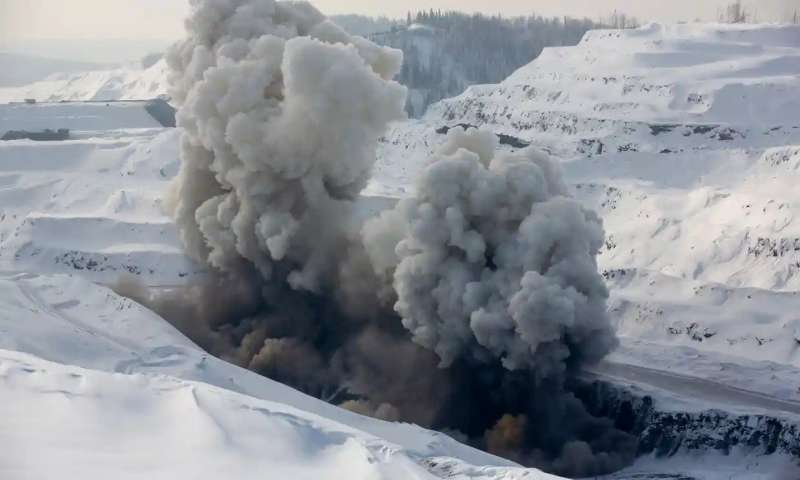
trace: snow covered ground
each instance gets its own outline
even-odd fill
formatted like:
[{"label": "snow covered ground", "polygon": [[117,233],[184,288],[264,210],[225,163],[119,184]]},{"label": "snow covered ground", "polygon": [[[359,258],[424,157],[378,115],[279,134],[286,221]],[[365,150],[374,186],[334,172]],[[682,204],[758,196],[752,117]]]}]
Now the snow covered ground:
[{"label": "snow covered ground", "polygon": [[[407,194],[428,153],[443,139],[442,128],[465,123],[492,129],[509,150],[531,143],[561,158],[575,195],[603,214],[608,236],[600,261],[612,291],[610,307],[624,344],[608,361],[621,368],[595,372],[646,389],[672,405],[764,411],[783,401],[789,416],[800,399],[800,225],[795,219],[800,210],[796,187],[800,172],[800,27],[651,25],[635,31],[591,32],[578,47],[552,49],[500,85],[473,87],[463,95],[432,107],[424,119],[398,124],[386,137],[365,210]],[[76,112],[60,112],[57,106],[0,106],[0,123],[11,128],[51,128],[41,120],[61,117],[53,127],[80,130],[75,139],[61,142],[0,141],[0,395],[8,411],[0,419],[0,464],[0,478],[40,479],[81,474],[118,478],[260,478],[266,472],[284,478],[550,478],[464,446],[443,435],[356,416],[206,355],[160,318],[103,287],[130,273],[152,286],[176,286],[204,272],[183,255],[174,227],[161,208],[164,191],[177,170],[178,135],[131,110],[96,111],[87,103]],[[121,70],[52,78],[21,89],[0,89],[0,101],[34,97],[41,100],[144,99],[163,93],[163,62],[145,71]],[[687,478],[775,479],[786,459],[698,460],[682,457],[669,461],[642,459],[632,470],[612,478],[647,478],[638,474],[686,472]],[[731,403],[720,397],[728,388],[744,392]],[[665,380],[664,370],[679,378]]]},{"label": "snow covered ground", "polygon": [[292,389],[207,355],[156,315],[105,288],[76,276],[60,275],[7,274],[0,277],[0,393],[6,406],[0,424],[0,479],[49,479],[58,474],[86,478],[230,478],[263,478],[264,474],[305,479],[330,478],[433,479],[432,465],[446,461],[465,478],[496,478],[490,466],[501,467],[506,478],[546,479],[555,477],[510,467],[511,463],[455,442],[447,436],[406,424],[393,424],[360,416],[304,395]]},{"label": "snow covered ground", "polygon": [[[174,228],[160,206],[169,179],[177,172],[177,131],[159,128],[143,129],[135,128],[88,134],[88,138],[58,142],[36,142],[25,140],[0,143],[0,258],[0,271],[43,273],[78,273],[95,281],[113,283],[122,273],[139,274],[155,284],[175,284],[195,268],[184,255]],[[115,127],[125,126],[125,114],[118,123],[110,122]],[[84,108],[89,111],[94,107],[90,105]],[[48,107],[36,106],[32,110]]]}]

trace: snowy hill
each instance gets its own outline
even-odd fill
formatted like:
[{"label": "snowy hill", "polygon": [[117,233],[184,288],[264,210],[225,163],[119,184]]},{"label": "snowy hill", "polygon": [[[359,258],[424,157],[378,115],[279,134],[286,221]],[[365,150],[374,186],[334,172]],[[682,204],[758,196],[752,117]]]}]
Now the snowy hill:
[{"label": "snowy hill", "polygon": [[38,142],[24,141],[0,142],[2,212],[0,216],[0,270],[6,271],[83,273],[98,281],[113,282],[123,273],[141,273],[154,278],[153,283],[174,283],[192,269],[182,251],[171,223],[159,206],[169,178],[177,171],[177,132],[163,129],[138,129],[141,125],[134,124],[135,130],[112,130],[99,137],[94,133],[89,138],[60,142]]},{"label": "snowy hill", "polygon": [[156,315],[106,289],[72,276],[2,275],[0,293],[4,307],[0,315],[0,389],[9,409],[0,424],[0,438],[5,447],[0,455],[0,476],[7,478],[44,479],[70,472],[91,477],[139,478],[146,471],[149,478],[217,478],[235,473],[235,478],[263,478],[264,470],[304,478],[344,478],[433,479],[424,462],[451,462],[452,473],[471,478],[492,478],[501,470],[505,478],[556,479],[552,476],[510,467],[510,463],[462,445],[447,437],[412,425],[393,424],[356,415],[307,396],[265,378],[208,356]]},{"label": "snowy hill", "polygon": [[146,68],[134,65],[108,70],[95,70],[76,73],[56,73],[43,80],[21,87],[0,88],[0,103],[19,102],[27,98],[50,102],[67,101],[146,100],[156,98],[166,93],[166,62],[161,60]]},{"label": "snowy hill", "polygon": [[423,119],[398,125],[386,136],[371,193],[402,196],[427,155],[441,143],[447,130],[458,125],[486,127],[496,133],[507,150],[533,144],[559,157],[575,195],[602,214],[608,237],[599,261],[613,288],[612,310],[622,334],[659,343],[727,353],[800,366],[796,339],[800,262],[800,203],[796,191],[800,169],[800,26],[661,25],[653,24],[637,30],[589,32],[577,47],[546,49],[538,59],[498,85],[473,86],[461,96],[434,104]]}]

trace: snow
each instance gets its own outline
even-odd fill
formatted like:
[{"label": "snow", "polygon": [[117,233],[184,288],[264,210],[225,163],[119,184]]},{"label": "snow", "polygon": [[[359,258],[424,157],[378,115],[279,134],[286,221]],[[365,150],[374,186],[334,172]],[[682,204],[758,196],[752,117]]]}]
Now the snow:
[{"label": "snow", "polygon": [[[790,419],[800,414],[800,402],[782,400],[769,395],[752,390],[753,384],[746,384],[746,388],[736,388],[712,378],[700,378],[696,376],[682,375],[666,371],[662,367],[658,369],[644,367],[623,363],[604,362],[591,368],[586,375],[591,378],[598,378],[612,383],[625,385],[638,390],[649,389],[649,394],[659,399],[659,412],[698,413],[721,406],[727,413],[752,414],[758,413],[778,418]],[[677,400],[669,402],[662,400],[667,396]],[[690,398],[691,402],[680,400]]]},{"label": "snow", "polygon": [[[0,233],[0,271],[44,273],[80,273],[94,281],[112,283],[123,273],[140,274],[153,284],[176,284],[187,274],[199,270],[185,256],[172,223],[162,210],[162,198],[170,178],[178,171],[177,131],[159,128],[101,132],[82,139],[57,142],[10,141],[0,143]],[[31,109],[49,107],[38,105]]]},{"label": "snow", "polygon": [[123,100],[144,100],[156,98],[166,93],[167,89],[166,73],[167,69],[166,61],[162,59],[146,69],[133,65],[107,70],[94,70],[86,72],[53,74],[45,79],[26,86],[0,88],[0,103],[20,102],[27,98],[50,102],[65,101],[100,101]]},{"label": "snow", "polygon": [[0,472],[5,478],[44,479],[59,476],[87,478],[200,478],[262,478],[266,471],[275,478],[322,479],[354,478],[409,479],[431,479],[435,477],[416,461],[413,454],[396,445],[329,419],[279,403],[257,399],[205,384],[157,375],[119,375],[51,363],[16,352],[0,351],[0,390],[7,405],[0,432],[4,448],[0,456]]},{"label": "snow", "polygon": [[780,455],[766,456],[755,458],[734,452],[730,455],[724,455],[716,453],[709,453],[682,455],[677,455],[666,459],[653,456],[644,457],[638,460],[635,465],[615,474],[600,478],[597,480],[648,480],[652,479],[675,480],[794,480],[800,477],[800,470],[792,464],[792,460]]},{"label": "snow", "polygon": [[[153,478],[217,478],[221,471],[237,471],[236,478],[255,478],[271,465],[279,471],[305,478],[339,478],[346,473],[354,478],[434,478],[421,467],[422,460],[443,457],[477,478],[490,478],[469,465],[510,466],[509,462],[457,443],[447,436],[406,424],[393,424],[363,417],[309,397],[258,375],[208,356],[155,314],[101,286],[75,276],[59,275],[6,274],[0,278],[0,296],[4,307],[0,312],[0,391],[9,404],[0,422],[0,438],[6,447],[0,454],[9,456],[0,462],[0,478],[48,478],[61,471],[100,476],[116,473],[132,478],[145,472]],[[529,479],[555,478],[526,470]]]},{"label": "snow", "polygon": [[[765,26],[684,24],[674,25],[651,24],[635,30],[590,31],[576,48],[549,48],[536,62],[520,69],[502,83],[509,87],[528,85],[540,88],[561,88],[568,98],[554,99],[560,110],[584,112],[617,106],[602,114],[602,118],[631,119],[648,121],[709,122],[786,125],[793,121],[790,107],[797,99],[778,96],[777,92],[790,91],[797,85],[798,63],[798,26]],[[534,97],[529,101],[547,104],[552,101]],[[575,83],[577,88],[562,87]]]},{"label": "snow", "polygon": [[[146,119],[138,103],[118,104],[0,105],[0,128],[72,128],[75,138],[64,142],[0,141],[0,393],[5,409],[0,417],[0,478],[43,479],[58,476],[92,478],[254,478],[268,472],[277,478],[550,478],[460,444],[446,436],[413,426],[372,420],[339,409],[211,357],[154,314],[104,287],[131,273],[148,285],[175,288],[204,272],[183,254],[174,226],[162,210],[163,193],[178,167],[178,134]],[[797,184],[800,179],[800,26],[651,25],[632,31],[591,31],[577,47],[551,49],[501,84],[473,87],[462,96],[434,105],[423,119],[397,124],[382,142],[379,163],[360,209],[368,216],[406,195],[425,158],[446,138],[435,130],[460,123],[486,126],[496,133],[539,146],[560,159],[574,196],[602,214],[608,238],[600,262],[612,291],[610,311],[624,342],[609,362],[659,372],[638,380],[623,372],[619,381],[658,391],[665,371],[708,388],[712,382],[794,404],[800,400],[800,316],[800,261]],[[131,68],[52,78],[27,87],[0,90],[0,102],[32,97],[42,100],[145,99],[162,94],[163,62],[144,71]],[[646,458],[616,479],[637,478],[638,472],[692,475],[704,479],[731,478],[766,479],[784,464],[776,460],[697,459],[678,456],[668,462]],[[764,409],[744,399],[732,405],[690,389],[670,393],[661,388],[664,405]]]},{"label": "snow", "polygon": [[[694,383],[696,390],[687,397],[694,399],[703,399],[705,404],[724,405],[727,410],[732,406],[797,413],[800,403],[800,370],[793,365],[763,360],[751,360],[743,357],[689,347],[666,345],[662,343],[650,342],[629,337],[618,350],[606,359],[612,367],[621,366],[628,368],[654,370],[679,379],[686,379],[688,384]],[[696,387],[701,384],[713,384],[715,390],[711,395],[717,395],[721,392],[736,392],[723,399],[717,398],[712,401],[700,394],[701,388]],[[668,391],[657,378],[652,381],[648,380],[641,383]],[[634,378],[623,371],[616,376],[630,383]],[[602,365],[597,367],[596,373],[608,373],[609,369]],[[661,404],[661,408],[670,409],[670,404]],[[761,400],[767,398],[769,408]]]}]

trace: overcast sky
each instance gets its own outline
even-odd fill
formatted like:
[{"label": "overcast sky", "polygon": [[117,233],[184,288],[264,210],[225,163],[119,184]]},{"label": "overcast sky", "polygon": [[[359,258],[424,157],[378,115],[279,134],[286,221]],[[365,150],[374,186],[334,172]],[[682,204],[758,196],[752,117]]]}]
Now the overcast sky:
[{"label": "overcast sky", "polygon": [[[74,44],[89,45],[88,40],[109,39],[137,40],[150,43],[175,39],[181,36],[182,20],[188,10],[188,0],[0,0],[0,51],[19,50],[21,44],[30,39],[70,39]],[[564,15],[598,18],[616,9],[635,16],[644,21],[654,20],[669,21],[702,19],[711,20],[715,18],[719,8],[732,0],[317,0],[312,2],[327,14],[350,13],[404,17],[408,9],[449,9],[518,15],[536,13],[549,16]],[[749,0],[757,8],[760,19],[772,20],[800,5],[800,0]]]}]

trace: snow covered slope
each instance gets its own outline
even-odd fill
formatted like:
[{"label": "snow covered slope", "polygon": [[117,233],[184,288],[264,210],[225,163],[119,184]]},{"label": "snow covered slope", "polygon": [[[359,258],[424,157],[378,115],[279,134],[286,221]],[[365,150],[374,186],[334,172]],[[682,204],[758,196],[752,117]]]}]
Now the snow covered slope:
[{"label": "snow covered slope", "polygon": [[88,138],[59,142],[10,141],[0,144],[0,271],[44,273],[80,273],[94,281],[113,282],[123,273],[140,274],[154,284],[174,284],[195,269],[184,254],[172,223],[160,207],[169,179],[178,171],[177,131],[160,129],[115,130],[91,134]]},{"label": "snow covered slope", "polygon": [[158,317],[133,302],[75,276],[0,275],[0,392],[7,407],[0,421],[0,478],[47,479],[57,474],[90,478],[221,478],[263,478],[264,473],[306,479],[328,478],[433,479],[433,466],[448,461],[455,478],[497,478],[556,479],[459,444],[447,436],[405,424],[393,424],[356,415],[300,393],[287,387],[209,356]]},{"label": "snow covered slope", "polygon": [[[568,160],[620,153],[644,153],[668,157],[655,157],[662,168],[649,168],[652,174],[664,173],[663,163],[689,162],[673,154],[702,151],[706,157],[716,152],[786,145],[797,139],[798,77],[800,73],[800,26],[665,25],[652,24],[637,30],[590,31],[577,47],[547,48],[540,57],[498,85],[473,86],[461,96],[435,104],[422,121],[400,125],[387,138],[386,165],[399,158],[418,159],[422,151],[431,150],[442,136],[431,130],[462,124],[491,127],[507,145],[520,147],[531,142]],[[703,171],[720,163],[705,161],[692,170],[674,169],[668,181],[696,180]]]},{"label": "snow covered slope", "polygon": [[87,72],[54,74],[45,79],[26,86],[0,88],[0,103],[19,102],[27,98],[31,98],[41,101],[79,101],[142,100],[155,98],[165,94],[167,90],[166,79],[167,66],[163,59],[146,68],[135,66],[128,66],[110,70],[96,70]]},{"label": "snow covered slope", "polygon": [[634,30],[590,31],[577,47],[547,49],[538,59],[498,85],[473,86],[464,94],[432,106],[424,119],[397,125],[383,142],[380,165],[370,192],[381,195],[402,195],[428,154],[443,140],[446,129],[461,125],[489,128],[511,150],[533,144],[561,158],[575,196],[602,213],[608,237],[599,261],[612,287],[612,310],[622,336],[670,345],[677,345],[800,366],[797,311],[800,306],[800,200],[796,189],[800,176],[800,26],[754,25],[650,25]]}]

